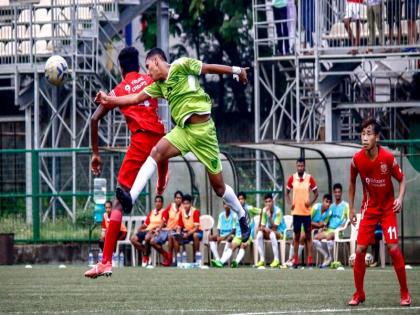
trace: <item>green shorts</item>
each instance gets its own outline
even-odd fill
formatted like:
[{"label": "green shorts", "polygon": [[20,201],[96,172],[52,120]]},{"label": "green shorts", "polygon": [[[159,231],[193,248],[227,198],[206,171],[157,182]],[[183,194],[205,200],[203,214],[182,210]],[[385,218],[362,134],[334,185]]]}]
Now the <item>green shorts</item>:
[{"label": "green shorts", "polygon": [[183,156],[189,152],[192,152],[200,162],[204,164],[209,173],[214,174],[219,174],[222,170],[222,166],[219,154],[219,147],[216,132],[215,125],[212,119],[205,122],[196,124],[189,124],[182,128],[180,126],[176,126],[164,137],[180,151]]},{"label": "green shorts", "polygon": [[325,235],[329,236],[330,234],[334,234],[335,233],[335,229],[328,228],[324,231],[322,231],[326,234]]},{"label": "green shorts", "polygon": [[[239,247],[243,242],[242,243],[242,238],[241,236],[237,236],[233,238],[232,243],[233,244],[234,244]],[[247,242],[249,246],[250,245],[251,245],[253,241],[253,237],[252,239],[251,235]]]}]

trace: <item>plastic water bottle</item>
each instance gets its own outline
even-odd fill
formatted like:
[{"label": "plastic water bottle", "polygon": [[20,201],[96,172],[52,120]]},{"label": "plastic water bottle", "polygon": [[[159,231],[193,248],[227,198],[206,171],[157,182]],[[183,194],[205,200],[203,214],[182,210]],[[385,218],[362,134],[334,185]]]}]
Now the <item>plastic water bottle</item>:
[{"label": "plastic water bottle", "polygon": [[122,268],[124,267],[125,259],[124,254],[122,251],[119,255],[119,267]]},{"label": "plastic water bottle", "polygon": [[118,267],[118,257],[116,253],[113,253],[112,260],[112,267]]},{"label": "plastic water bottle", "polygon": [[197,267],[200,267],[202,263],[202,255],[200,251],[199,251],[195,253],[195,259]]},{"label": "plastic water bottle", "polygon": [[95,203],[98,204],[104,204],[106,201],[106,193],[107,189],[106,188],[107,180],[104,178],[95,178],[94,181],[94,185],[93,198]]},{"label": "plastic water bottle", "polygon": [[184,251],[183,250],[181,258],[182,262],[185,262],[186,264],[187,260],[187,253],[188,252]]},{"label": "plastic water bottle", "polygon": [[178,252],[176,256],[177,266],[179,269],[181,266],[182,260],[181,253]]},{"label": "plastic water bottle", "polygon": [[101,250],[98,254],[98,262],[102,262],[103,256],[103,254]]},{"label": "plastic water bottle", "polygon": [[88,257],[88,264],[89,266],[94,265],[94,260],[93,253],[91,252],[89,252]]}]

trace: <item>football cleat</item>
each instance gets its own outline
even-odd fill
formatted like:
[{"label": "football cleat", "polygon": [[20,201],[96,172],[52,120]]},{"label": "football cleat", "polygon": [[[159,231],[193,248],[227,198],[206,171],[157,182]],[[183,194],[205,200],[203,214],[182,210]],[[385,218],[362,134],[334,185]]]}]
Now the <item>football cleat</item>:
[{"label": "football cleat", "polygon": [[211,260],[211,263],[212,267],[217,268],[222,268],[224,267],[222,262],[219,260]]},{"label": "football cleat", "polygon": [[276,268],[280,266],[280,263],[278,259],[274,259],[270,265],[271,268]]},{"label": "football cleat", "polygon": [[123,209],[124,214],[130,214],[133,206],[133,202],[130,193],[126,191],[119,187],[117,187],[116,190],[116,197],[121,204]]},{"label": "football cleat", "polygon": [[351,300],[348,303],[349,306],[357,306],[365,301],[365,294],[360,294],[356,292],[353,296]]},{"label": "football cleat", "polygon": [[100,262],[95,265],[89,270],[85,272],[84,276],[90,278],[94,279],[101,276],[107,276],[107,277],[112,275],[112,263],[108,263],[104,264],[101,262]]},{"label": "football cleat", "polygon": [[410,306],[412,302],[412,301],[411,297],[409,293],[405,293],[407,294],[402,294],[401,296],[400,305],[403,306]]},{"label": "football cleat", "polygon": [[249,224],[249,217],[247,211],[245,211],[245,215],[239,219],[239,223],[241,231],[242,242],[245,243],[247,242],[250,236],[251,230]]},{"label": "football cleat", "polygon": [[238,263],[235,259],[231,264],[231,268],[238,268]]}]

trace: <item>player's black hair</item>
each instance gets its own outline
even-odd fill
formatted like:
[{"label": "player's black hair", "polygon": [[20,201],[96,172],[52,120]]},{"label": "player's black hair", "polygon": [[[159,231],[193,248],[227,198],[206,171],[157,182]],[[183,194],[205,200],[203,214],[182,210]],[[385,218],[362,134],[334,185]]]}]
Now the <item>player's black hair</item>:
[{"label": "player's black hair", "polygon": [[105,202],[105,206],[107,203],[111,204],[111,208],[112,206],[112,201],[108,200]]},{"label": "player's black hair", "polygon": [[296,162],[297,163],[301,163],[305,164],[305,159],[302,157],[301,157],[297,159]]},{"label": "player's black hair", "polygon": [[323,199],[326,199],[330,201],[331,202],[332,201],[332,197],[331,194],[325,194],[323,197]]},{"label": "player's black hair", "polygon": [[165,54],[162,49],[155,47],[148,51],[148,52],[145,59],[147,60],[148,59],[155,56],[159,56],[160,58],[166,62],[167,62],[167,59]]},{"label": "player's black hair", "polygon": [[188,201],[192,203],[192,196],[188,194],[184,194],[182,199],[183,203],[184,201]]},{"label": "player's black hair", "polygon": [[366,119],[361,123],[360,131],[361,131],[371,125],[375,134],[378,135],[381,133],[381,128],[382,130],[381,124],[374,118],[371,117]]},{"label": "player's black hair", "polygon": [[266,195],[265,193],[264,200],[269,199],[273,199],[273,197],[271,193],[267,193]]},{"label": "player's black hair", "polygon": [[343,189],[341,184],[339,183],[335,183],[333,186],[333,191],[336,189],[340,189],[342,192]]},{"label": "player's black hair", "polygon": [[179,195],[180,195],[182,199],[183,197],[183,193],[179,190],[177,190],[174,194],[174,198],[175,198]]},{"label": "player's black hair", "polygon": [[159,195],[157,195],[155,196],[155,200],[156,202],[159,198],[163,204],[164,200],[163,196]]},{"label": "player's black hair", "polygon": [[139,72],[140,68],[139,59],[139,54],[138,50],[134,47],[124,47],[120,52],[118,56],[118,60],[123,73],[123,75],[128,73],[131,72]]},{"label": "player's black hair", "polygon": [[241,191],[241,192],[238,193],[238,199],[241,195],[245,200],[247,198],[246,193]]}]

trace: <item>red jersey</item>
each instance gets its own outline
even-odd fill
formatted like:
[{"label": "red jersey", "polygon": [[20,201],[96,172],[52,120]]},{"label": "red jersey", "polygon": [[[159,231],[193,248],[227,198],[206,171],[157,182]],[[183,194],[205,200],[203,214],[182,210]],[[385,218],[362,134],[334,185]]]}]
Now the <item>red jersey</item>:
[{"label": "red jersey", "polygon": [[351,180],[355,181],[358,174],[360,174],[363,187],[363,204],[362,208],[366,210],[380,213],[384,211],[390,210],[392,211],[394,199],[394,191],[391,177],[393,177],[400,182],[404,176],[393,154],[382,147],[378,145],[378,155],[376,159],[372,161],[368,157],[364,149],[362,149],[353,156],[351,166]]},{"label": "red jersey", "polygon": [[[141,104],[130,106],[126,106],[118,107],[126,119],[127,125],[132,134],[138,131],[146,131],[158,134],[164,134],[164,127],[158,116],[158,104],[157,99],[150,98]],[[124,80],[113,89],[109,94],[111,96],[122,96],[132,94],[136,94],[142,91],[147,86],[154,82],[149,76],[135,72],[130,72],[125,76]]]}]

